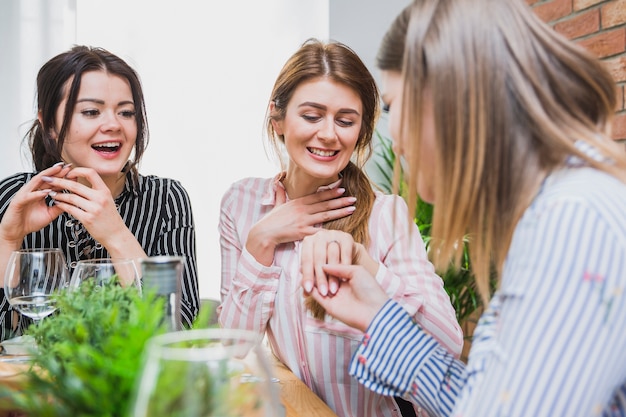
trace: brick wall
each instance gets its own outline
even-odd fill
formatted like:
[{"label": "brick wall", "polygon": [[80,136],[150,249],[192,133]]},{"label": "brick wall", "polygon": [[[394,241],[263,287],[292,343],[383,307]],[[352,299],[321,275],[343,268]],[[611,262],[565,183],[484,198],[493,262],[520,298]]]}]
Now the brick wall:
[{"label": "brick wall", "polygon": [[615,79],[618,93],[618,103],[613,131],[613,137],[618,140],[626,140],[626,104],[625,99],[626,77],[626,0],[526,0],[540,18],[551,25],[556,31],[586,47],[606,63],[609,70]]}]

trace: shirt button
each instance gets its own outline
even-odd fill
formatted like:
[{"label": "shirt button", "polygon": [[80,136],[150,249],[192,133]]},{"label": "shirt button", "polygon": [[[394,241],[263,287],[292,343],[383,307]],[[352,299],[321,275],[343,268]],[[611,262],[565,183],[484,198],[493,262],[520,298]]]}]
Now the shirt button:
[{"label": "shirt button", "polygon": [[71,269],[72,268],[75,268],[77,264],[77,263],[76,261],[72,261],[70,264]]},{"label": "shirt button", "polygon": [[66,227],[72,227],[74,224],[75,223],[71,220],[67,220],[65,224]]},{"label": "shirt button", "polygon": [[70,241],[68,244],[68,245],[70,248],[74,248],[76,246],[76,242],[74,241]]}]

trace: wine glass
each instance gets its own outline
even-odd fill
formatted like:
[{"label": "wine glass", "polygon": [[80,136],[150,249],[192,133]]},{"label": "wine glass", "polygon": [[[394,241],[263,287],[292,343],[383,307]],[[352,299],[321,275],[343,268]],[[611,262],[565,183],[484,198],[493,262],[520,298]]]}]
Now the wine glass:
[{"label": "wine glass", "polygon": [[133,286],[139,290],[141,290],[140,278],[136,262],[132,259],[112,258],[97,258],[86,260],[79,260],[71,276],[70,284],[69,285],[71,289],[77,289],[80,285],[88,280],[94,280],[96,289],[102,287],[110,283],[114,280],[118,280],[121,285],[126,287]]},{"label": "wine glass", "polygon": [[166,417],[184,416],[191,417],[233,417],[237,416],[258,417],[276,417],[285,415],[275,384],[272,380],[270,366],[257,334],[249,331],[232,329],[211,328],[172,332],[153,337],[147,344],[144,363],[132,400],[131,415],[135,417],[157,416]]},{"label": "wine glass", "polygon": [[25,249],[13,251],[10,256],[5,274],[4,288],[6,297],[11,306],[24,315],[32,319],[35,323],[39,323],[41,319],[53,313],[56,309],[53,295],[68,286],[68,270],[64,254],[59,248],[46,249]]}]

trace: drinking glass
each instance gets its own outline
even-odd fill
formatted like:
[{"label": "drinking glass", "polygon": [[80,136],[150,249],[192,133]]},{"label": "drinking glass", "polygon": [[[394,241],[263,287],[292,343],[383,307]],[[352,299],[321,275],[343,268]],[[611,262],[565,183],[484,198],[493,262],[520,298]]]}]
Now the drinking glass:
[{"label": "drinking glass", "polygon": [[95,258],[97,259],[81,260],[78,261],[71,277],[70,288],[75,289],[88,280],[95,280],[95,284],[96,288],[101,287],[109,283],[116,278],[122,286],[134,286],[140,290],[141,288],[139,272],[135,261],[131,259],[113,258]]},{"label": "drinking glass", "polygon": [[4,287],[6,297],[11,306],[24,315],[32,319],[35,323],[39,323],[41,319],[53,313],[56,309],[53,295],[68,286],[68,271],[65,257],[62,250],[53,248],[47,249],[25,249],[13,251],[9,259],[5,275]]},{"label": "drinking glass", "polygon": [[158,416],[163,417],[233,417],[237,416],[258,417],[272,417],[285,416],[279,399],[276,384],[272,382],[270,365],[257,334],[249,331],[230,329],[211,328],[207,329],[186,330],[162,334],[151,339],[147,344],[144,363],[132,400],[131,416],[136,417]]}]

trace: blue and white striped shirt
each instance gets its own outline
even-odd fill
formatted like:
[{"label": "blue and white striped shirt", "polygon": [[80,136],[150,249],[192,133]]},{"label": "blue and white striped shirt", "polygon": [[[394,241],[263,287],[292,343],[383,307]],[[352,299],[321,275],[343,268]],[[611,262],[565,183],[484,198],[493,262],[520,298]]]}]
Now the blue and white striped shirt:
[{"label": "blue and white striped shirt", "polygon": [[591,168],[571,167],[555,172],[547,178],[538,194],[517,225],[503,270],[501,284],[476,328],[467,365],[455,359],[411,319],[396,302],[389,301],[373,321],[351,362],[350,373],[372,390],[384,394],[401,396],[420,405],[433,415],[472,416],[625,416],[626,409],[626,185],[609,175]]}]

